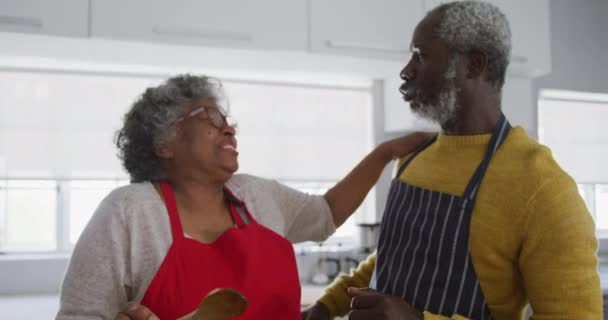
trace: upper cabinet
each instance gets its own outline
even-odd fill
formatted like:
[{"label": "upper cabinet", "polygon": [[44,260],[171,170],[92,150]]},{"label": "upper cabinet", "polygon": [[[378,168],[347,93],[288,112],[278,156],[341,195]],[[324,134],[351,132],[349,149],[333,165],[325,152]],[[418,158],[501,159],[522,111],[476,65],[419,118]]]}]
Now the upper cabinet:
[{"label": "upper cabinet", "polygon": [[408,61],[409,47],[413,31],[423,14],[423,0],[383,0],[379,1],[359,0],[310,0],[310,49],[314,52],[356,56],[360,57]]},{"label": "upper cabinet", "polygon": [[[0,32],[15,32],[82,37],[88,37],[134,41],[181,44],[223,48],[289,50],[394,61],[408,61],[410,41],[415,27],[427,11],[444,0],[260,0],[254,1],[232,0],[128,0],[0,0]],[[513,38],[512,62],[508,72],[513,75],[533,77],[549,73],[551,66],[550,41],[549,0],[488,0],[499,6],[510,20]]]},{"label": "upper cabinet", "polygon": [[197,45],[215,47],[235,47],[233,48],[307,50],[307,0],[263,0],[253,1],[231,0],[182,0],[178,1],[162,0],[92,0],[92,37]]},{"label": "upper cabinet", "polygon": [[89,5],[88,1],[78,0],[55,0],[51,1],[43,0],[2,0],[0,3],[0,32],[11,32],[66,36],[85,37],[88,35],[88,13]]},{"label": "upper cabinet", "polygon": [[[511,74],[535,77],[549,73],[551,69],[550,38],[550,15],[549,0],[536,0],[532,1],[524,0],[485,0],[498,6],[508,18],[510,24],[512,35],[512,51],[511,62],[508,72]],[[437,5],[446,1],[438,0],[425,0],[426,6],[425,10],[430,10]]]}]

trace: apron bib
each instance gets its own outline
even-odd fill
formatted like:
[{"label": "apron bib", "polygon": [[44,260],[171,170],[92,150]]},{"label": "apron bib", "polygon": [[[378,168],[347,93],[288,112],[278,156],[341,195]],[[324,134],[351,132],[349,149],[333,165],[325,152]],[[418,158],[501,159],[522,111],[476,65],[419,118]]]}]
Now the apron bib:
[{"label": "apron bib", "polygon": [[176,319],[194,311],[208,292],[219,287],[233,288],[243,293],[248,298],[248,307],[244,314],[236,319],[298,319],[300,315],[300,286],[293,247],[289,241],[272,231],[257,223],[242,202],[237,199],[225,188],[231,214],[236,226],[227,230],[212,243],[207,244],[184,236],[172,188],[166,183],[162,183],[161,187],[169,215],[173,240],[169,250],[154,278],[145,293],[141,303],[150,309],[162,320]]},{"label": "apron bib", "polygon": [[400,167],[396,176],[392,181],[380,231],[376,264],[370,286],[383,293],[401,297],[419,310],[450,317],[455,313],[473,319],[492,319],[471,260],[469,249],[469,230],[471,218],[478,190],[493,155],[506,138],[511,127],[502,114],[492,135],[485,157],[470,180],[462,197],[416,187],[400,181],[399,177],[413,158],[434,141],[422,147]]}]

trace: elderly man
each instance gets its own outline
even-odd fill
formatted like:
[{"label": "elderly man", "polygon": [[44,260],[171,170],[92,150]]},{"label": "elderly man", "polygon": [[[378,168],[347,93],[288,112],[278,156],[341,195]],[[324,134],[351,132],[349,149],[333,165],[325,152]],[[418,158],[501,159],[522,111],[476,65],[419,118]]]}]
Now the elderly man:
[{"label": "elderly man", "polygon": [[[593,221],[578,193],[576,183],[555,162],[549,150],[528,136],[521,127],[511,127],[501,111],[501,94],[511,49],[511,35],[507,19],[495,5],[474,1],[445,3],[431,10],[415,29],[411,46],[413,56],[400,74],[404,82],[400,91],[414,113],[440,124],[443,132],[430,144],[402,160],[391,186],[382,223],[377,255],[371,257],[350,275],[337,279],[314,307],[302,314],[310,319],[324,319],[349,312],[350,319],[522,319],[526,304],[530,304],[534,319],[601,319],[602,307],[596,255],[597,245]],[[372,289],[357,289],[368,286]]]}]

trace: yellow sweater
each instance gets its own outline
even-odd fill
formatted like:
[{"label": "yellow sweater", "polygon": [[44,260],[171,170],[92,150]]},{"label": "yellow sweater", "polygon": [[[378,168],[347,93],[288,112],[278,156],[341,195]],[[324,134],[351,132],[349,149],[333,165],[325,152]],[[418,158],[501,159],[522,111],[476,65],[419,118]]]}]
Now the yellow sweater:
[{"label": "yellow sweater", "polygon": [[[578,192],[576,183],[557,165],[548,149],[527,136],[521,126],[512,129],[504,143],[493,157],[480,188],[470,225],[470,254],[486,300],[495,320],[522,319],[525,306],[528,302],[535,313],[531,319],[549,319],[596,320],[602,318],[602,301],[596,256],[597,242],[593,220]],[[401,181],[420,187],[461,196],[470,178],[483,158],[491,135],[472,136],[439,136],[437,141],[417,156],[400,177]],[[375,262],[374,253],[349,275],[339,277],[327,289],[320,301],[327,306],[333,316],[344,315],[349,311],[350,299],[346,294],[347,287],[367,287]],[[449,319],[425,311],[425,319]],[[454,314],[451,319],[465,319]]]}]

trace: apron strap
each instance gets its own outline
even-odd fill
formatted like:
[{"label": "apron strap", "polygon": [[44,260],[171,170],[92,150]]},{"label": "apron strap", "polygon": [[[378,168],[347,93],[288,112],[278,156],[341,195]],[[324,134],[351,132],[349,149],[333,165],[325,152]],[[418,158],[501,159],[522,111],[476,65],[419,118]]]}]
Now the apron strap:
[{"label": "apron strap", "polygon": [[[179,216],[174,193],[172,188],[168,182],[161,182],[160,186],[165,200],[165,204],[168,211],[172,233],[173,241],[178,241],[185,237]],[[226,187],[223,188],[226,194],[226,200],[229,205],[229,210],[235,223],[239,228],[252,223],[253,219],[246,208],[243,202],[236,198],[230,190]]]},{"label": "apron strap", "polygon": [[179,216],[174,193],[172,188],[169,183],[165,182],[161,182],[160,185],[165,201],[165,204],[168,211],[172,233],[173,241],[179,241],[184,238],[184,234]]},{"label": "apron strap", "polygon": [[[484,159],[475,172],[465,190],[463,196],[470,201],[475,199],[479,187],[485,173],[494,154],[500,146],[505,140],[511,128],[510,124],[506,119],[505,115],[502,111],[497,124],[495,127]],[[421,152],[437,140],[437,135],[434,138],[417,149],[412,156],[403,163],[399,168],[395,177],[398,180],[402,173],[412,160]]]},{"label": "apron strap", "polygon": [[226,201],[228,202],[231,214],[236,226],[240,228],[244,226],[252,223],[253,219],[245,205],[242,201],[235,197],[231,190],[224,186],[224,192],[226,197]]},{"label": "apron strap", "polygon": [[231,215],[233,220],[235,224],[238,228],[241,228],[247,225],[251,224],[251,219],[250,219],[245,211],[244,206],[236,204],[237,203],[230,202],[229,205]]},{"label": "apron strap", "polygon": [[510,124],[506,119],[505,115],[502,113],[494,130],[484,159],[478,167],[466,188],[463,196],[473,204],[478,190],[486,171],[493,156],[506,139],[511,128]]},{"label": "apron strap", "polygon": [[395,177],[398,180],[402,173],[409,164],[416,156],[433,143],[437,140],[437,136],[436,134],[433,138],[418,148],[399,168]]}]

